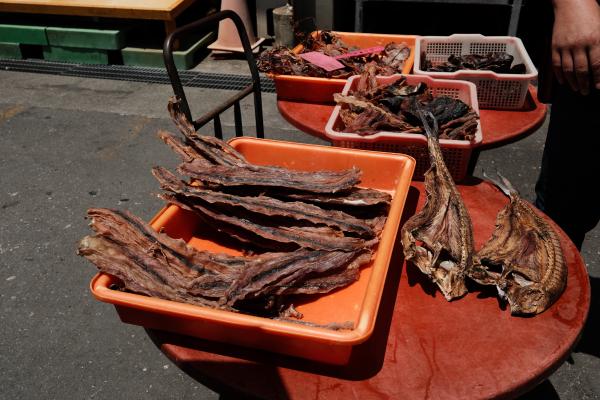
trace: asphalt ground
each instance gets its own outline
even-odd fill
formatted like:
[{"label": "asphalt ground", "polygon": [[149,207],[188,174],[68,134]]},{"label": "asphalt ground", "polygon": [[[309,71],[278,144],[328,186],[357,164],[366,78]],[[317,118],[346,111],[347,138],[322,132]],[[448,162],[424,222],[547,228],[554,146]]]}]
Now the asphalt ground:
[{"label": "asphalt ground", "polygon": [[[219,395],[182,372],[161,353],[141,327],[121,323],[113,307],[93,299],[87,286],[96,268],[75,254],[77,241],[90,232],[84,217],[89,207],[114,207],[128,210],[148,221],[163,204],[156,196],[158,187],[149,170],[154,165],[173,167],[177,161],[170,150],[155,136],[158,129],[176,130],[166,113],[166,102],[172,92],[169,86],[129,82],[0,71],[0,399],[218,399]],[[574,353],[549,379],[523,398],[556,399],[600,399],[600,359],[598,340],[598,321],[600,289],[600,230],[598,226],[587,238],[582,251],[592,280],[593,304],[588,324]],[[512,144],[482,153],[476,170],[500,171],[531,201],[546,131],[544,126],[531,136]],[[293,128],[278,115],[274,94],[263,94],[266,138],[325,144]],[[194,112],[201,113],[232,93],[220,90],[190,89],[189,96]],[[209,59],[198,68],[236,73],[242,64],[236,61],[215,61]],[[246,132],[253,133],[253,113],[251,102],[245,101],[242,106]],[[222,119],[226,136],[233,132],[233,115],[229,113]]]}]

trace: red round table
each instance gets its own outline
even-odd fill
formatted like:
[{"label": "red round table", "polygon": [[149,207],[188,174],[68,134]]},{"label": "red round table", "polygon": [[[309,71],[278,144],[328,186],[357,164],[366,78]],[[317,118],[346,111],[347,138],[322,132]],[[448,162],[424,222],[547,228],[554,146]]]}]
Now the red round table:
[{"label": "red round table", "polygon": [[[567,357],[581,333],[590,305],[590,285],[585,265],[577,250],[564,233],[557,226],[568,267],[568,282],[564,293],[555,304],[542,314],[528,318],[511,316],[509,310],[502,308],[493,290],[474,290],[462,299],[449,302],[412,266],[404,263],[401,246],[398,239],[393,254],[374,333],[368,341],[354,348],[349,364],[342,366],[331,366],[291,357],[197,339],[160,331],[147,330],[158,347],[171,359],[194,378],[221,393],[242,394],[271,399],[455,399],[512,398],[528,391],[549,376]],[[473,220],[476,249],[480,248],[492,233],[497,212],[508,202],[507,198],[489,183],[473,180],[458,187]],[[422,182],[412,182],[403,218],[411,216],[425,202]]]},{"label": "red round table", "polygon": [[[520,110],[480,110],[480,119],[483,138],[479,150],[501,146],[524,137],[532,133],[543,123],[548,108],[537,100],[537,90],[531,85],[524,107]],[[278,100],[277,105],[282,116],[291,124],[302,131],[321,138],[325,140],[329,140],[325,134],[325,126],[333,110],[334,105],[326,104],[307,103],[292,101]]]}]

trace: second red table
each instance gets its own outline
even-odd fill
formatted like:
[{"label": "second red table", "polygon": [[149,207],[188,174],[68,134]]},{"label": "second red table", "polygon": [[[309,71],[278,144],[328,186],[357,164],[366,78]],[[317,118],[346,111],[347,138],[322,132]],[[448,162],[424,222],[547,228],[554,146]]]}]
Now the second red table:
[{"label": "second red table", "polygon": [[[537,90],[531,85],[524,107],[520,110],[480,110],[480,119],[483,136],[483,140],[479,148],[480,150],[497,147],[515,141],[532,133],[543,123],[547,109],[546,105],[537,101]],[[303,132],[319,137],[325,140],[329,140],[325,134],[325,126],[335,106],[330,104],[307,103],[283,100],[278,100],[277,105],[282,116],[291,124]]]}]

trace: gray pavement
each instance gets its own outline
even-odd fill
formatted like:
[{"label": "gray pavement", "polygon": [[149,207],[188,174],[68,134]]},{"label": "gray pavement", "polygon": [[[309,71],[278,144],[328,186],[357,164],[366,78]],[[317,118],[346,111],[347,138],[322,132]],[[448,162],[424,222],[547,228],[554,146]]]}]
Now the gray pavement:
[{"label": "gray pavement", "polygon": [[[162,206],[156,196],[157,186],[149,171],[153,165],[175,166],[176,158],[154,135],[158,128],[174,130],[166,111],[166,102],[171,90],[169,86],[130,82],[88,79],[1,71],[0,77],[0,301],[0,398],[5,399],[97,399],[216,399],[220,396],[180,371],[153,344],[142,328],[121,323],[112,306],[94,300],[87,287],[96,269],[74,253],[77,241],[89,232],[84,216],[88,207],[117,207],[129,210],[147,220]],[[588,326],[577,350],[547,381],[524,398],[600,399],[600,364],[597,327]],[[532,199],[545,133],[545,127],[520,142],[482,153],[477,169],[501,170],[528,199]],[[266,138],[318,143],[322,141],[297,131],[278,115],[274,94],[263,94]],[[583,251],[594,286],[594,313],[598,313],[600,269],[600,229],[596,228],[585,242]],[[215,102],[232,94],[225,90],[189,89],[190,102],[197,113],[208,110]],[[241,63],[209,60],[198,69],[238,72]],[[242,109],[247,133],[253,133],[252,102],[245,102]],[[233,132],[233,115],[224,116],[225,132]]]}]

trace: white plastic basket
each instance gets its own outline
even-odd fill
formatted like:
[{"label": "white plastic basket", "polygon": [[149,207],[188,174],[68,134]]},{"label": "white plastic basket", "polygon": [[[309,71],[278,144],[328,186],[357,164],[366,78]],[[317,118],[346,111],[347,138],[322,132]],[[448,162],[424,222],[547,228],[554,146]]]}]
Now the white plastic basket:
[{"label": "white plastic basket", "polygon": [[[423,36],[417,38],[415,48],[415,59],[413,73],[419,75],[425,75],[441,79],[454,79],[467,80],[476,84],[478,100],[480,108],[510,109],[519,109],[523,107],[528,91],[529,83],[537,77],[537,71],[519,38],[507,36],[486,37],[479,34],[455,34],[450,36]],[[457,56],[471,54],[486,55],[488,52],[504,51],[514,57],[513,65],[523,63],[526,69],[525,74],[502,74],[484,70],[461,70],[453,72],[429,72],[422,69],[423,56],[435,66],[447,61],[450,55]]]},{"label": "white plastic basket", "polygon": [[[339,115],[341,109],[341,105],[336,105],[325,127],[325,134],[332,142],[334,146],[380,151],[403,153],[411,156],[417,160],[413,179],[423,179],[423,175],[430,166],[426,137],[421,134],[381,131],[373,135],[363,136],[356,133],[341,131],[344,125]],[[461,181],[466,177],[473,149],[481,144],[482,140],[481,126],[479,122],[473,141],[460,140],[440,139],[440,146],[447,166],[455,181]],[[479,114],[475,84],[466,81],[433,79],[427,76],[405,75],[408,84],[415,85],[419,83],[425,83],[433,96],[446,96],[458,99],[471,106],[474,111]],[[349,78],[341,94],[347,95],[350,90],[354,90],[361,76],[354,76]],[[377,81],[382,84],[391,83],[399,79],[404,75],[397,75],[388,76],[376,76]]]}]

